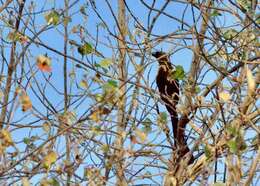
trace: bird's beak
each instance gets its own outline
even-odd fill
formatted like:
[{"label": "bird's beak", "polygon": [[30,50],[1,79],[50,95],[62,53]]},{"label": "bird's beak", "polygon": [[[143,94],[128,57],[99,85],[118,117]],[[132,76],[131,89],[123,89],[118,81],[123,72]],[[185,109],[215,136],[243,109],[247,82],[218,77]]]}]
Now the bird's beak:
[{"label": "bird's beak", "polygon": [[153,57],[156,57],[156,53],[158,52],[153,52],[151,53]]}]

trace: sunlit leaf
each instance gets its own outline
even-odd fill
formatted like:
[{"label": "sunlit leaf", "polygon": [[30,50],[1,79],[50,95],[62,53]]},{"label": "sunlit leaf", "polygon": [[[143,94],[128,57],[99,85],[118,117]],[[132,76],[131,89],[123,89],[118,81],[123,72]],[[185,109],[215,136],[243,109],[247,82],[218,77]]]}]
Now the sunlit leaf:
[{"label": "sunlit leaf", "polygon": [[51,62],[50,58],[47,58],[49,57],[43,55],[39,55],[37,58],[36,63],[37,61],[37,65],[40,70],[44,72],[51,72],[52,68],[51,70]]},{"label": "sunlit leaf", "polygon": [[185,73],[183,67],[179,65],[177,65],[175,69],[175,70],[172,71],[171,76],[173,79],[183,80],[185,76]]},{"label": "sunlit leaf", "polygon": [[237,142],[233,139],[232,139],[228,141],[227,144],[230,150],[230,152],[235,153],[233,154],[237,154],[238,150],[238,146]]},{"label": "sunlit leaf", "polygon": [[158,116],[157,120],[159,124],[165,125],[167,122],[167,113],[165,112],[161,112]]},{"label": "sunlit leaf", "polygon": [[226,102],[230,100],[230,94],[226,92],[223,91],[219,93],[219,96],[220,100]]},{"label": "sunlit leaf", "polygon": [[249,10],[251,9],[251,1],[247,0],[237,0],[238,4],[243,8],[248,11]]},{"label": "sunlit leaf", "polygon": [[226,31],[225,31],[223,35],[224,38],[228,40],[230,40],[234,38],[236,35],[237,37],[237,33],[239,33],[234,29],[230,29]]},{"label": "sunlit leaf", "polygon": [[212,153],[208,145],[207,144],[204,148],[205,155],[207,158],[208,160],[212,155]]},{"label": "sunlit leaf", "polygon": [[23,177],[22,180],[22,186],[30,186],[30,183],[27,177]]},{"label": "sunlit leaf", "polygon": [[26,93],[22,93],[20,96],[19,101],[20,99],[20,103],[22,107],[22,111],[25,112],[30,109],[32,108],[32,104],[30,98]]},{"label": "sunlit leaf", "polygon": [[226,186],[226,184],[218,182],[217,182],[212,185],[213,186]]},{"label": "sunlit leaf", "polygon": [[218,10],[214,9],[211,14],[212,17],[221,16],[222,15]]},{"label": "sunlit leaf", "polygon": [[147,134],[144,132],[138,129],[136,129],[135,132],[135,134],[138,138],[141,143],[144,143],[145,142],[147,138]]},{"label": "sunlit leaf", "polygon": [[97,102],[101,102],[103,99],[103,95],[101,94],[97,94],[95,95],[95,99]]},{"label": "sunlit leaf", "polygon": [[101,150],[105,153],[108,153],[109,151],[109,146],[105,144],[101,146]]},{"label": "sunlit leaf", "polygon": [[106,115],[110,113],[112,111],[106,107],[98,107],[98,108],[92,111],[89,117],[89,119],[94,120],[92,121],[99,122],[101,120],[101,116],[104,115]]},{"label": "sunlit leaf", "polygon": [[59,13],[56,11],[54,10],[45,15],[45,19],[48,25],[54,24],[52,25],[58,25],[60,17]]},{"label": "sunlit leaf", "polygon": [[247,78],[248,88],[248,94],[250,95],[255,92],[256,83],[255,82],[253,75],[250,69],[248,67],[246,73]]},{"label": "sunlit leaf", "polygon": [[11,134],[8,130],[4,129],[2,129],[0,133],[0,138],[2,142],[1,142],[3,146],[7,147],[13,145],[13,141],[11,135]]},{"label": "sunlit leaf", "polygon": [[119,87],[118,86],[117,81],[113,80],[108,80],[108,84],[115,88]]},{"label": "sunlit leaf", "polygon": [[88,88],[88,84],[86,80],[81,80],[79,84],[80,87],[84,89],[87,89]]},{"label": "sunlit leaf", "polygon": [[31,141],[30,138],[25,137],[24,139],[23,137],[23,142],[27,145],[29,145]]},{"label": "sunlit leaf", "polygon": [[64,25],[68,25],[68,22],[69,24],[72,20],[71,17],[64,17],[63,22]]},{"label": "sunlit leaf", "polygon": [[60,186],[59,182],[54,178],[49,179],[43,178],[40,182],[40,186]]},{"label": "sunlit leaf", "polygon": [[58,157],[56,153],[57,152],[52,151],[50,152],[44,157],[43,162],[42,162],[44,167],[48,170],[49,170],[51,166],[55,161],[56,163],[56,161]]},{"label": "sunlit leaf", "polygon": [[197,94],[201,92],[201,88],[198,86],[196,86],[195,89],[195,93],[197,93]]},{"label": "sunlit leaf", "polygon": [[87,55],[92,53],[93,51],[92,45],[89,43],[85,43],[85,44],[79,47],[78,46],[78,51],[82,56]]},{"label": "sunlit leaf", "polygon": [[112,60],[107,58],[105,59],[103,59],[99,64],[101,67],[106,68],[110,67],[111,65],[112,64],[113,64]]},{"label": "sunlit leaf", "polygon": [[49,180],[49,181],[51,185],[52,186],[60,186],[60,185],[57,179],[53,178]]},{"label": "sunlit leaf", "polygon": [[91,113],[89,117],[89,119],[93,121],[98,122],[100,121],[100,115],[99,111],[95,111]]}]

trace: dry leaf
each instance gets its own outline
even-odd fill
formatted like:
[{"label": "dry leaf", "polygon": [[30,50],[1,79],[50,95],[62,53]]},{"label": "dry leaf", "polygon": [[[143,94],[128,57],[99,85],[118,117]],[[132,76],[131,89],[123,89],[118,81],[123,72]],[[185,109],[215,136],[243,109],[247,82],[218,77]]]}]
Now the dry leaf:
[{"label": "dry leaf", "polygon": [[49,57],[42,55],[40,55],[38,56],[36,62],[37,60],[37,65],[40,70],[46,72],[51,72],[52,68],[51,70],[51,62],[50,58],[47,58]]},{"label": "dry leaf", "polygon": [[132,135],[131,134],[130,139],[131,143],[136,144],[137,144],[137,141],[136,136]]},{"label": "dry leaf", "polygon": [[32,108],[32,104],[30,98],[26,93],[22,93],[20,97],[20,103],[22,107],[22,111],[25,112],[30,109]]}]

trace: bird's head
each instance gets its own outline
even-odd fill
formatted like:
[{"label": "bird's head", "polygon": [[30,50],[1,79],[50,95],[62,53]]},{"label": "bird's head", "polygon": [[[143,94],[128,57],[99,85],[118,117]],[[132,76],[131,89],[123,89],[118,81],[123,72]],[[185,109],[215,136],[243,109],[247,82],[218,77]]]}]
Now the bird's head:
[{"label": "bird's head", "polygon": [[154,51],[156,52],[152,52],[152,56],[156,58],[158,58],[162,56],[166,56],[167,54],[165,52],[161,51]]},{"label": "bird's head", "polygon": [[157,52],[153,52],[152,55],[153,57],[157,58],[157,59],[160,64],[163,63],[169,63],[169,57],[167,53],[160,51],[155,51]]}]

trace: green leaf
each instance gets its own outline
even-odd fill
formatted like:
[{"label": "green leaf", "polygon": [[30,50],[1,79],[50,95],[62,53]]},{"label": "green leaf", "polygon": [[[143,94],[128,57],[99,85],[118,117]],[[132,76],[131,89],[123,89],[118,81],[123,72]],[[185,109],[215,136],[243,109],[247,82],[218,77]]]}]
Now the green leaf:
[{"label": "green leaf", "polygon": [[79,47],[78,46],[78,51],[82,56],[87,55],[92,53],[93,51],[92,45],[89,43],[85,43],[85,44]]},{"label": "green leaf", "polygon": [[79,84],[80,87],[84,89],[87,89],[88,88],[88,84],[86,80],[81,80]]},{"label": "green leaf", "polygon": [[60,186],[59,182],[54,178],[53,178],[49,180],[49,182],[51,185],[52,186]]},{"label": "green leaf", "polygon": [[108,145],[105,144],[101,146],[101,150],[105,153],[108,153],[110,149]]},{"label": "green leaf", "polygon": [[227,144],[229,148],[232,153],[237,154],[238,152],[238,145],[236,141],[237,140],[232,139],[228,141]]},{"label": "green leaf", "polygon": [[102,66],[101,65],[97,63],[94,63],[94,66],[98,68]]},{"label": "green leaf", "polygon": [[108,80],[108,84],[113,87],[116,88],[118,87],[117,82],[118,81],[112,80]]},{"label": "green leaf", "polygon": [[106,68],[110,67],[112,63],[113,63],[111,59],[106,58],[102,60],[99,64],[101,67]]},{"label": "green leaf", "polygon": [[163,113],[160,113],[157,119],[157,121],[161,124],[167,124],[167,113],[165,112],[161,112]]},{"label": "green leaf", "polygon": [[211,14],[212,18],[213,17],[221,16],[223,14],[219,13],[218,9],[217,11],[215,8]]},{"label": "green leaf", "polygon": [[172,70],[171,77],[174,79],[183,80],[185,76],[185,73],[183,67],[179,65],[178,64],[173,72]]},{"label": "green leaf", "polygon": [[229,135],[233,136],[233,137],[238,135],[239,134],[239,130],[236,128],[232,126],[228,126],[230,127],[227,127],[227,131],[229,134]]},{"label": "green leaf", "polygon": [[230,29],[226,31],[225,31],[223,35],[224,38],[228,40],[230,40],[234,38],[236,35],[237,37],[238,32],[234,29]]},{"label": "green leaf", "polygon": [[238,4],[243,8],[248,11],[249,10],[251,9],[251,1],[247,0],[237,0]]},{"label": "green leaf", "polygon": [[207,144],[204,148],[205,155],[207,158],[208,160],[211,156],[212,158],[212,154],[210,149]]},{"label": "green leaf", "polygon": [[57,25],[58,25],[60,17],[59,13],[56,11],[54,10],[52,11],[45,16],[45,19],[48,25],[51,25],[52,24],[56,26]]},{"label": "green leaf", "polygon": [[197,94],[201,92],[201,90],[199,86],[196,86],[195,89],[195,93],[197,93]]},{"label": "green leaf", "polygon": [[31,141],[30,138],[25,137],[23,140],[23,142],[27,145],[29,145]]},{"label": "green leaf", "polygon": [[103,95],[101,94],[95,94],[95,99],[97,102],[101,102],[103,99]]}]

